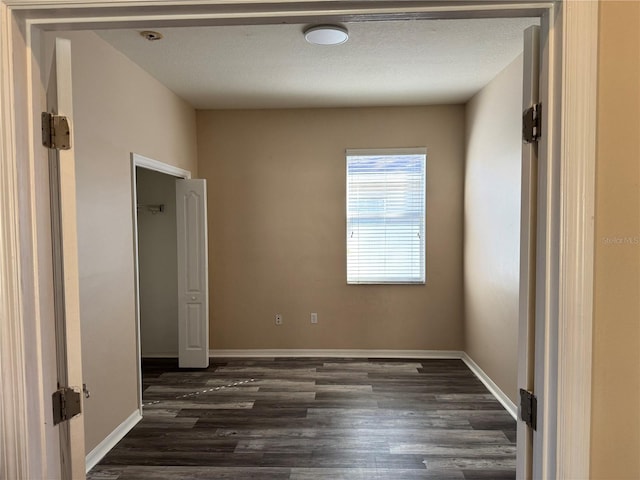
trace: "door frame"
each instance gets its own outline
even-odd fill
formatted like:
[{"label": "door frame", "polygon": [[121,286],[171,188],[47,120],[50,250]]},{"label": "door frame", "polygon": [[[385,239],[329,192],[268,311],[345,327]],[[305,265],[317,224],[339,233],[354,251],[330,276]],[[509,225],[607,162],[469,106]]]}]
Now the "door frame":
[{"label": "door frame", "polygon": [[[86,387],[83,383],[80,320],[79,262],[77,241],[75,163],[75,150],[49,148],[49,182],[51,226],[51,239],[53,267],[54,317],[56,344],[56,361],[51,363],[56,365],[55,390],[65,387],[73,390],[80,396],[81,412],[85,406],[81,396]],[[73,121],[71,41],[56,37],[53,47],[46,92],[46,111],[55,114],[61,114]],[[83,418],[77,416],[58,424],[57,429],[60,437],[61,478],[72,478],[84,471],[80,462],[85,460],[85,434]],[[74,136],[71,130],[70,145],[75,142]],[[47,379],[44,384],[49,386],[52,379]]]},{"label": "door frame", "polygon": [[141,330],[140,307],[140,287],[139,264],[138,231],[137,188],[137,177],[136,168],[138,167],[157,172],[169,175],[177,179],[191,179],[192,175],[190,171],[146,157],[142,155],[132,152],[131,155],[132,216],[133,220],[133,242],[135,303],[136,341],[137,374],[138,390],[138,405],[140,416],[143,416],[142,395]]},{"label": "door frame", "polygon": [[453,2],[426,0],[350,2],[346,1],[266,0],[249,3],[220,0],[197,0],[182,2],[170,0],[120,0],[116,2],[81,0],[0,0],[0,245],[0,280],[4,297],[0,305],[0,351],[4,352],[0,381],[14,387],[0,392],[3,427],[0,440],[7,450],[2,473],[9,477],[46,477],[46,441],[41,426],[49,392],[42,392],[42,363],[51,360],[42,357],[41,339],[26,336],[41,331],[38,307],[41,302],[37,274],[38,262],[51,260],[38,258],[37,213],[34,204],[34,169],[42,156],[38,124],[42,89],[38,38],[40,30],[132,27],[143,24],[147,27],[260,23],[383,20],[388,19],[541,16],[543,25],[543,68],[547,68],[549,80],[541,93],[542,102],[548,102],[546,148],[550,164],[546,200],[548,224],[545,240],[543,302],[539,305],[546,334],[541,358],[537,359],[544,387],[541,401],[544,430],[538,467],[544,478],[588,478],[590,445],[595,159],[598,3],[575,0],[515,2],[483,0],[475,2]]}]

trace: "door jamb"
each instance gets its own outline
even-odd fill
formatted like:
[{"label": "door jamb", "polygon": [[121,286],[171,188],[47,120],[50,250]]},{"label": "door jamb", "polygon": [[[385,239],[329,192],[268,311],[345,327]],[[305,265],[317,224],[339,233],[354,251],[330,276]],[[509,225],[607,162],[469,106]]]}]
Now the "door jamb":
[{"label": "door jamb", "polygon": [[190,179],[192,175],[190,171],[131,152],[131,175],[132,197],[133,237],[134,273],[134,284],[136,335],[136,357],[137,361],[138,405],[140,416],[143,417],[142,394],[141,333],[140,304],[140,287],[139,264],[138,233],[137,192],[137,177],[136,168],[139,167],[183,179]]},{"label": "door jamb", "polygon": [[551,349],[557,352],[555,378],[557,387],[556,408],[557,419],[556,444],[557,466],[554,473],[559,478],[590,478],[592,399],[592,357],[595,231],[595,204],[598,62],[599,2],[565,1],[558,12],[559,20],[563,26],[561,40],[556,43],[557,54],[562,66],[555,79],[560,97],[555,112],[560,138],[554,141],[553,154],[560,166],[557,233],[559,269],[555,291],[558,303],[557,319],[555,323],[557,342]]},{"label": "door jamb", "polygon": [[[598,27],[598,6],[596,2],[565,1],[510,4],[489,1],[450,6],[443,2],[407,2],[394,8],[385,0],[359,9],[348,2],[335,1],[322,4],[282,0],[278,3],[265,1],[235,12],[211,9],[201,22],[230,24],[244,18],[248,22],[276,22],[289,15],[302,23],[319,18],[352,18],[366,14],[391,17],[394,11],[404,12],[403,18],[422,10],[424,18],[461,17],[473,14],[507,16],[546,13],[550,18],[554,38],[545,46],[550,56],[550,87],[554,92],[555,103],[549,117],[553,122],[549,152],[558,169],[551,185],[553,192],[550,205],[555,226],[546,244],[553,248],[549,274],[555,276],[548,285],[551,301],[545,307],[545,324],[555,336],[545,342],[546,381],[557,393],[557,413],[563,428],[549,433],[560,454],[548,474],[577,478],[589,471],[593,273],[596,91],[597,49],[587,49],[584,44],[597,45]],[[144,6],[134,0],[124,0],[113,5],[87,0],[70,0],[51,9],[53,2],[48,0],[0,0],[0,138],[0,209],[2,221],[0,225],[0,282],[9,293],[0,313],[10,321],[0,323],[0,346],[6,354],[8,368],[0,369],[0,381],[15,386],[10,395],[1,395],[3,428],[0,444],[13,445],[3,471],[9,477],[29,477],[44,467],[37,454],[47,447],[37,419],[42,417],[41,405],[26,400],[27,389],[44,395],[24,373],[39,355],[38,346],[28,345],[24,333],[38,327],[37,313],[33,316],[30,306],[39,302],[33,263],[36,251],[33,171],[37,135],[34,114],[38,106],[39,81],[30,44],[32,28],[94,28],[99,26],[132,25],[144,15],[144,7],[154,6],[166,13],[199,5],[214,6],[231,5],[221,0],[177,3],[158,0],[145,2]],[[180,16],[173,25],[198,21],[198,14]],[[168,16],[154,16],[152,23],[159,26],[168,21]],[[284,11],[283,3],[298,6]]]}]

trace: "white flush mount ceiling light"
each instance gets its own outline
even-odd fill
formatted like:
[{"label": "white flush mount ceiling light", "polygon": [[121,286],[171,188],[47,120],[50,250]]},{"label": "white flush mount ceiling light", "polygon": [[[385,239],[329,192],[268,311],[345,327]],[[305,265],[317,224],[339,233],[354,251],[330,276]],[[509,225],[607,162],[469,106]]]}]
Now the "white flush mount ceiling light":
[{"label": "white flush mount ceiling light", "polygon": [[335,25],[319,25],[308,28],[304,31],[304,35],[307,42],[317,45],[337,45],[345,43],[349,38],[347,29],[343,27]]}]

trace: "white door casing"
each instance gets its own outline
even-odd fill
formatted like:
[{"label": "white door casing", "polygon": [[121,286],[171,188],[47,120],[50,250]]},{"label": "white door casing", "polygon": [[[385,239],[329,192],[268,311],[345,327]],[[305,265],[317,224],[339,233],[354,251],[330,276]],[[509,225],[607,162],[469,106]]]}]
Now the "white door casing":
[{"label": "white door casing", "polygon": [[136,175],[137,168],[143,168],[175,177],[183,179],[190,179],[192,175],[190,171],[132,152],[131,157],[132,204],[133,227],[133,248],[134,262],[136,315],[137,359],[138,405],[142,416],[142,366],[141,359],[142,355],[141,340],[140,293],[139,262],[138,235],[138,222],[137,201],[138,195],[136,181]]},{"label": "white door casing", "polygon": [[[53,250],[53,259],[57,384],[61,387],[70,387],[82,395],[82,368],[80,326],[76,212],[75,160],[73,146],[73,128],[70,135],[72,149],[66,150],[49,149],[49,156],[52,240]],[[56,38],[47,96],[47,109],[49,113],[65,116],[71,125],[73,116],[71,72],[71,45],[69,40]],[[85,471],[84,423],[82,413],[59,425],[62,479],[83,478]],[[51,399],[49,395],[49,412],[45,412],[48,421],[52,421]],[[45,392],[46,396],[54,392]]]},{"label": "white door casing", "polygon": [[206,181],[202,179],[176,180],[176,216],[177,230],[178,278],[179,366],[183,368],[205,368],[209,366],[209,321],[208,278],[207,229]]}]

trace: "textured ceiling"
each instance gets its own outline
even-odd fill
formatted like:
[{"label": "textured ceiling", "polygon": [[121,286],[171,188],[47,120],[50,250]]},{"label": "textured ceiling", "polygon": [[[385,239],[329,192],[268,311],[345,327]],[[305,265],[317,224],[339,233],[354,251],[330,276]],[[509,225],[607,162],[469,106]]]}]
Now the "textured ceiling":
[{"label": "textured ceiling", "polygon": [[346,25],[350,35],[349,42],[338,46],[317,46],[306,43],[302,35],[305,25],[276,25],[174,28],[158,29],[164,36],[163,40],[151,42],[144,39],[135,30],[104,30],[97,33],[177,94],[199,109],[332,107],[421,105],[465,102],[522,52],[522,33],[527,26],[537,23],[537,19],[473,19],[351,23]]}]

